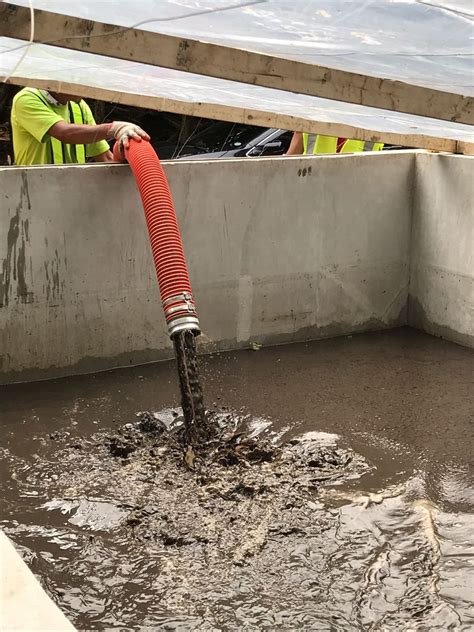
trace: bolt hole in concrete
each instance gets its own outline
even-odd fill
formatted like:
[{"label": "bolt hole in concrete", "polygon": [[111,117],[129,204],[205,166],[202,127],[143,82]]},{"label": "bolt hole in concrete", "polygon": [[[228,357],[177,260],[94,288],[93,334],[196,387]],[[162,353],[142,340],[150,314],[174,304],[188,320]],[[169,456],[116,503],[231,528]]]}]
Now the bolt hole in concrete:
[{"label": "bolt hole in concrete", "polygon": [[473,355],[470,350],[404,328],[387,332],[203,357],[199,361],[207,403],[217,436],[204,450],[183,449],[181,414],[174,362],[79,377],[1,388],[1,525],[49,594],[78,629],[91,630],[469,630],[474,624],[472,604],[472,494],[468,469],[471,445]]}]

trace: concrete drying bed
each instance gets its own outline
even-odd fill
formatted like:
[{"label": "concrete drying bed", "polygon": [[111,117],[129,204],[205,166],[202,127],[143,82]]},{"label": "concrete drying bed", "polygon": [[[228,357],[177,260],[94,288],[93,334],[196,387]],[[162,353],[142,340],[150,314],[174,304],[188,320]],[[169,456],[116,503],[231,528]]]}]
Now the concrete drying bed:
[{"label": "concrete drying bed", "polygon": [[[303,474],[296,466],[292,475],[269,463],[233,471],[231,487],[221,467],[218,481],[204,483],[196,473],[163,458],[161,448],[148,445],[127,459],[111,458],[102,440],[128,422],[134,423],[137,410],[157,410],[165,418],[178,403],[177,381],[173,362],[56,381],[1,387],[0,410],[2,421],[2,526],[51,596],[76,627],[90,629],[147,627],[186,630],[335,629],[465,629],[474,624],[471,596],[472,514],[474,502],[468,470],[474,360],[471,350],[407,329],[225,354],[202,358],[206,401],[210,408],[228,407],[247,419],[252,429],[268,439],[275,432],[284,442],[302,434],[327,464],[312,465],[319,481],[310,489],[301,484]],[[254,485],[234,485],[241,475],[269,482],[256,493]],[[197,509],[207,518],[204,525],[186,517]],[[167,532],[163,532],[163,513],[167,513]]]}]

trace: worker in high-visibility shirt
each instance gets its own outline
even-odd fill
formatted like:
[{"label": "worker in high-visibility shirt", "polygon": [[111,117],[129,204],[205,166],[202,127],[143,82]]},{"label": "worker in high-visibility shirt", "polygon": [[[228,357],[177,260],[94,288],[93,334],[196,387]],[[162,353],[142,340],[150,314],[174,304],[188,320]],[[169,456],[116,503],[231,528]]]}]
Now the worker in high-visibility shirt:
[{"label": "worker in high-visibility shirt", "polygon": [[304,133],[298,132],[294,132],[290,145],[286,155],[299,155],[297,154],[311,155],[345,153],[353,153],[367,151],[379,151],[383,149],[384,144],[338,137]]},{"label": "worker in high-visibility shirt", "polygon": [[97,125],[90,109],[86,102],[77,96],[26,87],[14,97],[11,112],[11,120],[15,165],[82,164],[89,158],[97,162],[114,162],[107,140],[117,139],[122,148],[128,148],[129,139],[141,140],[143,138],[149,140],[148,134],[138,126],[132,123],[118,121]]}]

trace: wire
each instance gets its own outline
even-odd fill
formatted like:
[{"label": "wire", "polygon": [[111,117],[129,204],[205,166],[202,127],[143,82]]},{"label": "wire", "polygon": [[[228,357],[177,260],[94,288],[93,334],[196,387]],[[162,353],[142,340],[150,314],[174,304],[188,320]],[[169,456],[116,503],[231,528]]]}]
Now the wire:
[{"label": "wire", "polygon": [[[202,120],[203,119],[199,118],[196,125],[194,129],[184,142],[180,150],[176,153],[177,148],[178,150],[179,142],[179,137],[178,140],[177,145],[172,157],[172,159],[180,157],[182,152],[186,146],[187,144],[195,134]],[[184,127],[184,122],[183,120],[183,125],[182,130]],[[181,132],[180,135],[181,137]]]},{"label": "wire", "polygon": [[182,134],[184,129],[186,117],[184,116],[181,121],[180,129],[177,141],[176,140],[176,145],[172,155],[171,159],[174,159],[180,143]]},{"label": "wire", "polygon": [[470,13],[461,11],[454,8],[442,5],[435,2],[431,2],[424,0],[417,0],[418,3],[428,6],[439,9],[443,11],[457,15],[468,20],[472,23],[472,18],[474,17],[474,13]]},{"label": "wire", "polygon": [[220,151],[223,151],[225,146],[227,143],[236,126],[236,122],[235,124],[234,122],[228,133],[223,143],[222,144]]},{"label": "wire", "polygon": [[34,10],[32,0],[28,0],[29,7],[30,11],[30,35],[29,42],[25,45],[25,49],[23,53],[18,61],[14,67],[7,76],[2,79],[1,83],[7,83],[8,81],[13,75],[17,70],[23,61],[32,44],[34,43],[35,27]]},{"label": "wire", "polygon": [[118,104],[112,102],[112,107],[106,115],[102,117],[102,123],[106,121],[108,119],[118,106]]},{"label": "wire", "polygon": [[[118,27],[106,33],[101,33],[82,35],[69,35],[66,37],[62,37],[43,41],[38,43],[47,45],[61,42],[66,39],[68,40],[85,39],[91,39],[99,37],[106,37],[123,33],[154,22],[168,22],[176,20],[186,19],[192,17],[223,12],[255,5],[267,3],[270,0],[250,0],[234,5],[230,5],[218,8],[203,10],[178,16],[174,16],[167,18],[152,18],[140,21],[128,26],[122,27]],[[24,47],[28,48],[34,41],[30,38],[30,42],[4,52],[11,52],[20,49]],[[33,19],[33,13],[32,0],[28,0],[32,17]],[[34,21],[33,23],[33,36],[34,34]],[[17,65],[14,70],[16,70],[21,60]],[[75,16],[78,19],[86,19]],[[61,17],[66,17],[63,13]],[[10,73],[9,77],[14,74]]]},{"label": "wire", "polygon": [[223,7],[211,9],[207,9],[177,16],[173,16],[166,18],[158,18],[148,19],[138,23],[130,28],[136,28],[137,26],[141,26],[148,23],[157,22],[166,22],[195,17],[227,11],[235,9],[238,9],[260,4],[264,4],[268,2],[268,0],[249,0],[249,1],[240,3],[235,5],[228,5]]}]

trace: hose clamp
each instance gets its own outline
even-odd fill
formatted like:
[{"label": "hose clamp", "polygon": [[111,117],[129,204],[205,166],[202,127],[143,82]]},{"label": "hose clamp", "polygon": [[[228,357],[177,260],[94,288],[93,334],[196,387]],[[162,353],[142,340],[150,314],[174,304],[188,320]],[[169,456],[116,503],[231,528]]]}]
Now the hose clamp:
[{"label": "hose clamp", "polygon": [[170,337],[183,330],[193,330],[197,336],[200,332],[200,328],[193,297],[188,291],[183,293],[171,296],[162,302],[163,307]]},{"label": "hose clamp", "polygon": [[178,310],[183,310],[184,307],[188,312],[192,313],[196,313],[196,310],[193,297],[190,293],[184,291],[183,293],[169,297],[162,303],[165,314],[171,313]]}]

